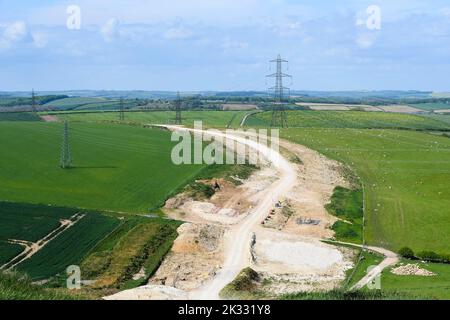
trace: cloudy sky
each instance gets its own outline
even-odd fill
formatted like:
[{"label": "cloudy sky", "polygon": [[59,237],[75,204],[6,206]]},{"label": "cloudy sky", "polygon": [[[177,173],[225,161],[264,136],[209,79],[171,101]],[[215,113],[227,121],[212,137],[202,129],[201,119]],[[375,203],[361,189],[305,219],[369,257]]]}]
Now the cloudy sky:
[{"label": "cloudy sky", "polygon": [[[440,91],[450,91],[450,5],[449,0],[380,0],[376,1],[356,0],[164,0],[74,0],[70,1],[48,0],[32,1],[0,0],[0,90],[29,90],[33,87],[40,90],[99,89],[183,90],[262,90],[266,88],[265,74],[270,72],[268,61],[279,53],[290,62],[288,73],[294,76],[292,88],[302,90],[347,90],[414,89]],[[77,28],[76,12],[68,13],[67,8],[73,4],[80,8],[81,26]],[[366,9],[375,5],[380,9],[381,19],[377,25],[377,13]]]}]

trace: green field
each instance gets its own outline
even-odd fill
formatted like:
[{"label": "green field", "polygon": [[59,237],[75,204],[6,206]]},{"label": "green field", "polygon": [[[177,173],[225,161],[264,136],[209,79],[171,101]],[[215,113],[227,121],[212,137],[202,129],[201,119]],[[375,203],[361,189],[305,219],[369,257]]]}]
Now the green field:
[{"label": "green field", "polygon": [[15,239],[35,242],[42,238],[60,225],[59,220],[62,219],[67,219],[79,212],[79,210],[67,208],[60,208],[45,206],[4,202],[0,202],[0,240],[5,241],[9,239]]},{"label": "green field", "polygon": [[[450,129],[448,124],[439,120],[415,115],[374,112],[342,111],[287,111],[288,127],[303,128],[365,128],[372,129],[376,128],[385,129],[402,129],[425,130],[448,130]],[[265,127],[270,126],[272,114],[271,112],[264,112],[249,117],[246,122],[246,126],[260,126]]]},{"label": "green field", "polygon": [[6,113],[2,112],[1,114],[0,112],[0,122],[5,121],[41,121],[40,117],[34,113]]},{"label": "green field", "polygon": [[448,243],[450,243],[450,183],[450,139],[419,132],[388,130],[326,129],[282,129],[282,137],[307,146],[318,151],[327,156],[347,164],[353,168],[361,178],[365,185],[366,217],[366,238],[369,243],[397,250],[404,246],[409,246],[416,251],[431,250],[441,253],[450,253]]},{"label": "green field", "polygon": [[439,103],[427,103],[415,104],[411,104],[410,106],[427,111],[440,110],[446,109],[450,109],[450,104],[449,104],[441,102]]},{"label": "green field", "polygon": [[[203,121],[203,126],[208,127],[225,128],[229,125],[234,128],[238,128],[242,119],[247,113],[246,111],[187,111],[182,113],[183,120],[183,124],[187,126],[193,126],[194,121]],[[144,124],[171,124],[175,118],[175,112],[165,111],[151,111],[149,112],[125,112],[125,121],[128,122]],[[105,121],[116,121],[120,118],[117,112],[101,112],[97,113],[81,113],[65,114],[63,113],[58,116],[61,119],[66,119],[72,121],[88,121],[92,122]]]},{"label": "green field", "polygon": [[72,123],[70,135],[74,168],[66,170],[60,169],[59,164],[62,135],[62,124],[34,122],[0,122],[0,146],[5,151],[0,160],[0,199],[18,202],[39,203],[81,208],[131,212],[146,212],[163,204],[166,198],[188,182],[205,167],[198,165],[175,166],[171,160],[171,151],[175,143],[170,142],[170,133],[160,130],[120,125],[84,123]]},{"label": "green field", "polygon": [[75,109],[84,106],[92,104],[98,104],[107,103],[111,101],[103,98],[87,98],[77,97],[73,97],[71,98],[66,98],[52,101],[44,105],[44,106],[49,107],[54,107],[62,109]]},{"label": "green field", "polygon": [[419,261],[401,260],[405,264],[418,264],[422,268],[430,271],[436,274],[436,276],[429,277],[419,276],[413,276],[395,275],[390,272],[391,268],[388,269],[383,272],[381,278],[381,282],[382,290],[397,290],[411,295],[423,297],[430,299],[435,299],[450,300],[450,264],[424,263]]},{"label": "green field", "polygon": [[0,202],[0,265],[4,264],[23,251],[23,247],[5,242],[9,240],[21,240],[35,242],[41,239],[60,226],[60,219],[68,219],[76,213],[82,213],[86,215],[73,226],[60,234],[29,259],[18,265],[17,269],[27,273],[34,279],[42,279],[47,278],[65,270],[67,266],[80,263],[82,258],[107,235],[119,225],[119,219],[92,212],[82,212],[78,209],[14,203]]},{"label": "green field", "polygon": [[[119,227],[99,244],[82,263],[81,268],[83,274],[90,279],[98,280],[95,285],[97,287],[124,286],[131,287],[144,284],[160,264],[163,258],[170,249],[174,240],[178,236],[176,230],[180,223],[173,221],[158,219],[151,219],[143,217],[130,217],[123,221]],[[131,278],[142,269],[140,268],[144,268],[145,274],[144,278],[137,280]]]},{"label": "green field", "polygon": [[94,213],[89,213],[73,226],[48,243],[47,245],[29,259],[18,265],[17,270],[25,272],[34,280],[46,279],[58,273],[64,272],[69,265],[79,265],[86,254],[120,224],[118,219]]}]

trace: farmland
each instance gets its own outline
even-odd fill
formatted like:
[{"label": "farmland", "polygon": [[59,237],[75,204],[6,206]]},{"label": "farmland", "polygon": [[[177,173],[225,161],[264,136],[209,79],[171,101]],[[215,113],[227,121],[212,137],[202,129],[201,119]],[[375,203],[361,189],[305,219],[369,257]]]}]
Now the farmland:
[{"label": "farmland", "polygon": [[18,265],[17,270],[27,273],[34,280],[46,279],[60,272],[64,272],[67,267],[71,265],[79,265],[86,254],[99,242],[113,230],[119,223],[118,219],[94,213],[89,213],[72,227],[65,231],[55,239],[51,241],[42,249],[29,259]]},{"label": "farmland", "polygon": [[[38,252],[17,266],[18,270],[26,272],[34,279],[44,279],[63,271],[68,265],[78,264],[87,253],[119,224],[119,219],[92,212],[82,212],[86,215],[73,226],[69,228],[48,243]],[[76,213],[81,212],[77,209],[36,205],[0,202],[0,245],[1,251],[0,264],[3,265],[25,249],[20,245],[7,243],[7,240],[14,240],[27,241],[35,243],[57,228],[60,224],[60,219],[68,219]]]},{"label": "farmland", "polygon": [[[245,111],[187,111],[182,113],[183,120],[183,124],[187,126],[193,126],[194,121],[203,121],[203,126],[208,127],[225,128],[229,125],[234,128],[238,128],[243,118],[248,113]],[[175,113],[167,111],[153,111],[149,112],[129,112],[125,113],[125,122],[152,124],[165,124],[172,123],[175,118]],[[72,121],[87,121],[91,122],[108,121],[117,121],[119,117],[117,112],[80,113],[58,114],[59,119],[66,119]]]},{"label": "farmland", "polygon": [[0,199],[17,202],[40,203],[80,208],[132,212],[146,212],[161,205],[168,196],[184,185],[204,168],[200,165],[175,166],[171,160],[171,150],[174,143],[170,142],[170,134],[164,131],[121,125],[82,123],[72,123],[70,136],[74,165],[73,169],[63,170],[59,167],[60,149],[62,137],[62,125],[58,123],[26,122],[0,122],[0,147],[7,151],[0,160]]},{"label": "farmland", "polygon": [[1,112],[0,115],[0,122],[5,121],[41,121],[40,117],[33,113],[11,113]]},{"label": "farmland", "polygon": [[371,244],[397,250],[404,246],[409,246],[416,250],[431,250],[441,253],[449,253],[448,243],[450,242],[450,218],[447,213],[450,203],[450,139],[423,133],[399,130],[319,129],[282,129],[282,137],[312,148],[331,158],[342,162],[352,167],[361,178],[365,185],[366,217],[366,239]]},{"label": "farmland", "polygon": [[442,102],[439,102],[435,103],[425,103],[415,104],[411,104],[412,107],[420,109],[427,111],[440,110],[446,109],[450,109],[450,104]]},{"label": "farmland", "polygon": [[[340,128],[399,129],[428,130],[449,130],[448,124],[439,120],[415,115],[386,113],[378,112],[369,112],[347,111],[343,112],[337,111],[287,111],[288,127],[309,128]],[[246,125],[260,127],[270,126],[271,120],[271,112],[265,112],[250,116],[247,120]]]}]

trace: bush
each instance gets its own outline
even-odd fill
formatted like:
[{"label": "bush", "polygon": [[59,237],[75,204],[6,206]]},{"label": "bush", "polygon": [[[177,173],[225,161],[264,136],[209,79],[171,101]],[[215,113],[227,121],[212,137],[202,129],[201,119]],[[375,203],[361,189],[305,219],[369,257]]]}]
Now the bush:
[{"label": "bush", "polygon": [[408,247],[404,247],[400,249],[398,253],[403,257],[409,259],[414,259],[415,257],[414,253],[412,249]]},{"label": "bush", "polygon": [[418,257],[423,260],[431,262],[441,262],[443,261],[442,257],[438,254],[432,251],[422,251],[418,253]]},{"label": "bush", "polygon": [[421,259],[430,262],[446,263],[450,263],[450,255],[446,254],[439,254],[432,251],[423,251],[421,252],[420,252],[416,255]]}]

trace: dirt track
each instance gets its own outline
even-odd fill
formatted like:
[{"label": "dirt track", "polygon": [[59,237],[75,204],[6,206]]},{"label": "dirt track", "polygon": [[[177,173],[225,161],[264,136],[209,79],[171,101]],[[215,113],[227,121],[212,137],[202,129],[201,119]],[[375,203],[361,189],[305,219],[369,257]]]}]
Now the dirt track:
[{"label": "dirt track", "polygon": [[[335,185],[347,185],[339,172],[338,164],[307,148],[286,142],[281,143],[285,148],[298,155],[302,160],[302,164],[289,162],[286,158],[262,145],[236,136],[232,139],[258,150],[272,163],[256,173],[241,187],[234,191],[242,197],[237,200],[242,203],[242,199],[251,203],[250,209],[240,210],[233,207],[235,197],[226,191],[222,196],[229,197],[229,201],[218,203],[213,199],[208,202],[189,201],[179,204],[179,213],[173,212],[168,215],[201,227],[187,226],[182,229],[173,249],[146,288],[139,291],[140,298],[157,296],[163,285],[187,291],[189,299],[219,299],[219,292],[237,276],[242,269],[249,266],[273,279],[279,279],[270,290],[274,295],[290,290],[332,289],[345,278],[345,270],[351,267],[352,255],[338,247],[324,244],[319,240],[333,236],[328,226],[336,220],[327,213],[324,207],[329,200]],[[206,225],[217,225],[224,228],[224,232],[213,251],[198,250],[199,231]],[[282,201],[284,207],[288,201],[294,212],[288,219],[284,219],[282,224],[262,225],[278,201]],[[299,218],[316,219],[321,222],[317,225],[302,225],[297,222]],[[275,247],[281,252],[287,252],[285,257],[267,252],[266,247]],[[128,298],[133,299],[136,295],[132,289],[128,294],[123,293],[117,296],[118,299]],[[253,252],[250,245],[255,234],[257,243]],[[236,215],[221,215],[227,211],[237,211]],[[168,127],[172,130],[194,130],[178,127]],[[255,265],[253,253],[257,256],[258,261]],[[291,288],[286,288],[287,283],[294,283]],[[181,199],[174,198],[174,203]]]}]

